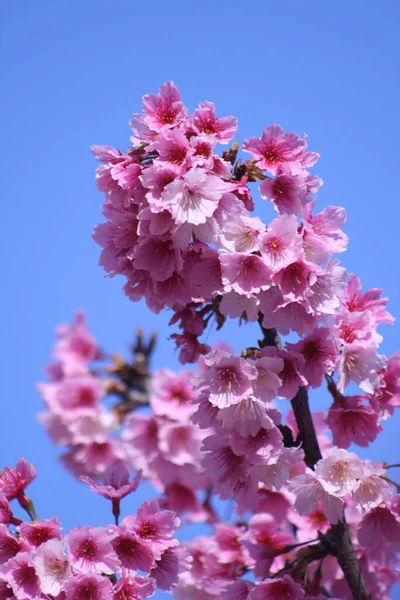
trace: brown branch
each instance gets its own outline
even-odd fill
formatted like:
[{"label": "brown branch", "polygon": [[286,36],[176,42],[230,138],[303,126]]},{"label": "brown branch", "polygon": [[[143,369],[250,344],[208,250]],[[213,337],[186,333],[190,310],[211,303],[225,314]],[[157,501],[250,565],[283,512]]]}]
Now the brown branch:
[{"label": "brown branch", "polygon": [[[330,533],[335,542],[335,553],[348,585],[353,595],[353,600],[371,600],[351,538],[349,530],[344,515],[343,520],[331,526]],[[299,432],[299,437],[301,441],[305,456],[304,460],[308,467],[313,469],[318,461],[322,458],[309,406],[307,389],[300,387],[291,402]],[[260,346],[272,346],[281,347],[279,336],[275,328],[271,329],[266,329],[262,327],[263,316],[260,312],[259,320],[264,336]],[[279,340],[279,346],[275,341]]]}]

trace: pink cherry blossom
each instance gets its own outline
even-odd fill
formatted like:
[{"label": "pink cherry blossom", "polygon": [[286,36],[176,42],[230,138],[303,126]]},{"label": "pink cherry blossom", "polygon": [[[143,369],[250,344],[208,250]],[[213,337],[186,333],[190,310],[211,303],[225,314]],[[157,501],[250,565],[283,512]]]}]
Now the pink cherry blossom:
[{"label": "pink cherry blossom", "polygon": [[307,196],[307,188],[304,179],[300,176],[292,177],[284,173],[277,173],[276,177],[264,179],[260,185],[261,196],[274,202],[275,207],[280,214],[290,214],[298,216],[302,214],[303,203]]},{"label": "pink cherry blossom", "polygon": [[260,241],[260,251],[266,265],[275,271],[277,271],[296,261],[301,255],[301,239],[297,232],[297,221],[294,216],[282,215],[273,221],[269,226],[266,233],[261,236]]},{"label": "pink cherry blossom", "polygon": [[112,583],[107,577],[103,577],[99,574],[76,574],[67,583],[65,588],[66,596],[66,600],[80,600],[83,598],[90,598],[90,600],[109,600],[112,590]]},{"label": "pink cherry blossom", "polygon": [[318,507],[321,501],[324,513],[329,521],[334,524],[343,519],[343,500],[335,494],[326,489],[325,480],[315,475],[313,471],[307,469],[306,474],[293,478],[289,485],[289,490],[294,493],[296,497],[294,506],[300,515],[306,515]]},{"label": "pink cherry blossom", "polygon": [[123,571],[118,581],[114,586],[112,600],[142,600],[151,596],[152,596],[156,588],[156,583],[154,579],[137,575],[128,571]]},{"label": "pink cherry blossom", "polygon": [[200,134],[213,135],[221,143],[228,143],[235,133],[237,128],[237,120],[233,117],[215,117],[215,105],[211,102],[203,102],[205,103],[200,103],[199,108],[194,111],[191,122],[196,133]]},{"label": "pink cherry blossom", "polygon": [[358,541],[362,546],[366,546],[372,549],[378,548],[386,543],[393,547],[394,550],[400,551],[400,522],[387,506],[382,505],[376,507],[364,515],[358,527],[357,532]]},{"label": "pink cherry blossom", "polygon": [[34,561],[37,575],[40,581],[40,588],[44,594],[50,594],[54,596],[58,596],[64,588],[65,584],[71,576],[71,568],[68,562],[67,557],[64,553],[64,542],[57,539],[51,539],[42,544],[36,551]]},{"label": "pink cherry blossom", "polygon": [[0,574],[12,589],[15,597],[19,600],[37,600],[41,595],[40,581],[34,564],[28,552],[20,552],[18,555],[10,559],[0,570]]},{"label": "pink cherry blossom", "polygon": [[61,526],[56,516],[50,519],[45,519],[41,521],[32,523],[22,523],[19,529],[23,537],[28,541],[31,546],[38,547],[49,540],[55,539],[60,541],[61,537]]},{"label": "pink cherry blossom", "polygon": [[364,448],[375,440],[378,433],[383,429],[379,424],[378,415],[372,407],[365,403],[366,396],[344,396],[339,394],[329,411],[327,419],[327,423],[332,430],[333,440],[334,444],[341,448],[347,448],[352,442]]},{"label": "pink cherry blossom", "polygon": [[252,138],[243,142],[243,151],[250,153],[257,161],[260,168],[265,169],[275,175],[280,168],[286,169],[293,175],[302,172],[301,158],[305,156],[307,146],[306,141],[291,133],[284,133],[283,129],[278,125],[271,125],[264,130],[260,139]]},{"label": "pink cherry blossom", "polygon": [[119,565],[119,561],[112,546],[112,541],[115,537],[115,533],[110,530],[108,531],[101,527],[93,528],[86,526],[80,526],[68,532],[65,536],[65,540],[67,544],[69,560],[72,567],[77,571],[84,574],[99,574],[103,573],[110,574],[114,573],[117,569]]},{"label": "pink cherry blossom", "polygon": [[36,476],[36,471],[33,465],[28,463],[24,458],[18,460],[15,468],[5,467],[0,473],[0,492],[5,495],[8,500],[16,498],[23,493],[26,488],[33,480]]},{"label": "pink cherry blossom", "polygon": [[293,580],[289,575],[284,575],[283,577],[271,580],[266,580],[255,586],[249,596],[249,600],[281,600],[284,598],[288,600],[302,600],[306,597],[300,585]]},{"label": "pink cherry blossom", "polygon": [[363,474],[363,465],[359,457],[355,454],[339,448],[334,447],[325,451],[326,456],[317,463],[315,471],[317,477],[324,481],[324,487],[331,492],[341,497],[355,489],[357,480],[362,478]]}]

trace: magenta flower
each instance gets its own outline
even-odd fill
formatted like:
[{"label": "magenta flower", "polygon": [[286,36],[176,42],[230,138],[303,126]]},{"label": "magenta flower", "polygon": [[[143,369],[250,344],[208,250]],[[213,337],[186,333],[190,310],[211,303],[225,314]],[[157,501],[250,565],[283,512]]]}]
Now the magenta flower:
[{"label": "magenta flower", "polygon": [[228,293],[234,291],[240,294],[246,294],[257,293],[270,287],[271,283],[271,270],[266,266],[261,258],[253,254],[233,253],[220,256],[222,278],[222,282],[224,286],[224,291]]},{"label": "magenta flower", "polygon": [[225,408],[233,404],[241,402],[243,398],[251,394],[252,390],[251,380],[257,378],[257,372],[256,368],[243,358],[233,356],[223,352],[218,352],[207,356],[206,363],[210,368],[202,373],[198,376],[199,386],[207,389],[210,404],[219,408]]},{"label": "magenta flower", "polygon": [[165,190],[163,196],[166,208],[170,211],[174,220],[177,225],[188,223],[195,225],[199,225],[206,222],[207,218],[211,217],[218,207],[218,202],[224,193],[230,189],[229,185],[213,175],[208,175],[203,169],[197,168],[193,168],[186,174],[182,180],[176,180],[168,185]]},{"label": "magenta flower", "polygon": [[26,488],[33,480],[36,476],[36,471],[33,465],[29,464],[23,457],[17,463],[15,468],[5,467],[0,473],[0,493],[4,494],[9,501],[16,498],[23,493]]},{"label": "magenta flower", "polygon": [[112,592],[112,582],[106,577],[104,577],[99,574],[79,574],[73,576],[67,583],[65,587],[66,600],[110,600]]},{"label": "magenta flower", "polygon": [[18,555],[8,561],[1,569],[0,573],[3,579],[11,587],[15,597],[19,600],[38,600],[41,596],[41,591],[40,582],[33,562],[28,552],[20,552]]},{"label": "magenta flower", "polygon": [[358,540],[361,545],[367,547],[372,550],[376,549],[388,544],[396,551],[400,551],[400,522],[387,506],[381,505],[366,513],[359,524],[357,531]]},{"label": "magenta flower", "polygon": [[275,271],[279,270],[298,260],[301,256],[302,250],[301,238],[297,231],[298,225],[295,216],[283,215],[272,221],[266,232],[261,236],[260,243],[260,251],[266,265]]},{"label": "magenta flower", "polygon": [[164,550],[169,547],[176,545],[178,541],[172,535],[176,528],[179,527],[181,521],[173,511],[167,510],[161,510],[156,500],[148,500],[143,503],[136,513],[135,517],[126,517],[120,525],[134,532],[136,536],[148,543],[149,547],[157,559],[158,559]]},{"label": "magenta flower", "polygon": [[168,592],[178,581],[178,577],[181,572],[190,568],[190,563],[186,552],[183,547],[171,547],[166,549],[155,563],[155,567],[151,570],[150,574],[155,580],[159,588]]},{"label": "magenta flower", "polygon": [[180,250],[174,246],[172,240],[159,238],[145,237],[136,247],[134,252],[132,264],[136,269],[149,271],[152,278],[157,281],[164,281],[171,277],[174,272],[182,269],[183,263]]},{"label": "magenta flower", "polygon": [[306,597],[301,585],[293,580],[289,575],[284,575],[283,577],[271,580],[267,580],[259,583],[254,587],[249,596],[249,600],[304,600]]},{"label": "magenta flower", "polygon": [[302,165],[301,160],[305,158],[307,145],[306,140],[300,138],[296,135],[292,133],[284,133],[283,129],[278,125],[271,125],[264,130],[260,139],[254,137],[244,141],[242,150],[251,154],[256,160],[260,168],[265,169],[274,175],[281,169],[286,169],[292,176],[302,172]]},{"label": "magenta flower", "polygon": [[119,561],[112,546],[112,540],[116,537],[116,533],[101,527],[93,528],[86,526],[80,526],[70,531],[64,536],[68,547],[68,555],[71,566],[77,571],[84,574],[110,574],[115,573],[119,566]]},{"label": "magenta flower", "polygon": [[187,111],[183,104],[178,90],[171,80],[162,85],[157,96],[153,94],[148,94],[143,97],[143,122],[152,130],[156,132],[161,131],[164,127],[171,128],[177,125],[186,117]]},{"label": "magenta flower", "polygon": [[337,369],[339,376],[337,387],[339,391],[343,393],[348,384],[352,381],[358,385],[364,392],[372,394],[379,385],[380,381],[380,377],[379,372],[386,366],[386,357],[378,354],[374,345],[368,346],[359,342],[344,345]]},{"label": "magenta flower", "polygon": [[85,476],[81,476],[80,479],[89,485],[90,489],[107,499],[112,500],[113,512],[117,522],[120,512],[120,500],[129,494],[136,491],[139,485],[141,479],[142,471],[140,470],[133,479],[129,482],[129,471],[123,462],[117,461],[110,464],[107,468],[103,476],[103,484],[101,485],[95,481]]},{"label": "magenta flower", "polygon": [[54,357],[62,362],[70,363],[87,364],[100,356],[100,352],[95,339],[88,329],[86,319],[84,313],[79,311],[75,316],[75,322],[71,325],[62,325],[57,328],[57,340],[53,352]]},{"label": "magenta flower", "polygon": [[167,369],[161,369],[153,375],[153,393],[150,399],[152,410],[155,415],[164,416],[182,421],[186,421],[190,415],[194,412],[195,407],[192,403],[199,396],[193,388],[191,381],[193,376],[191,372],[187,371],[182,371],[179,373],[174,373]]},{"label": "magenta flower", "polygon": [[39,577],[41,590],[45,594],[50,594],[54,596],[58,596],[64,588],[65,584],[71,576],[72,571],[65,553],[64,552],[64,542],[56,539],[52,539],[42,544],[36,551],[34,561],[37,576]]},{"label": "magenta flower", "polygon": [[355,504],[360,506],[365,510],[370,510],[378,506],[382,503],[390,505],[393,495],[391,485],[380,476],[385,474],[385,470],[377,466],[368,466],[364,469],[366,474],[356,484],[353,494],[353,499]]},{"label": "magenta flower", "polygon": [[148,573],[154,564],[154,555],[151,547],[139,537],[131,533],[126,526],[126,520],[124,520],[119,528],[117,525],[111,528],[117,535],[112,541],[112,545],[117,556],[123,568],[130,570],[134,570],[139,569]]},{"label": "magenta flower", "polygon": [[323,509],[325,515],[330,522],[334,524],[343,519],[343,508],[344,504],[341,498],[327,490],[324,479],[317,477],[313,471],[307,469],[305,474],[296,477],[292,479],[289,485],[289,489],[296,497],[294,506],[300,515],[307,515],[317,508],[321,501]]},{"label": "magenta flower", "polygon": [[154,579],[137,575],[133,573],[126,572],[123,570],[121,575],[117,582],[114,586],[112,600],[142,600],[153,595],[156,589],[156,583]]},{"label": "magenta flower", "polygon": [[196,133],[214,136],[222,144],[228,143],[235,133],[237,129],[237,119],[231,116],[225,117],[215,117],[215,104],[207,101],[203,103],[200,103],[199,107],[195,110],[191,119],[191,123]]},{"label": "magenta flower", "polygon": [[277,210],[281,214],[286,214],[300,216],[302,215],[303,203],[307,196],[307,187],[304,178],[300,176],[293,177],[283,173],[279,173],[273,178],[267,178],[262,181],[260,185],[260,189],[261,197],[273,201]]},{"label": "magenta flower", "polygon": [[334,447],[326,450],[326,457],[319,461],[316,466],[315,471],[316,476],[319,480],[323,480],[324,488],[335,495],[342,497],[355,490],[357,480],[362,479],[364,472],[363,465],[359,457],[355,454],[339,448]]},{"label": "magenta flower", "polygon": [[26,551],[30,550],[30,546],[28,542],[22,538],[12,535],[4,524],[0,524],[0,565],[6,563],[10,559]]},{"label": "magenta flower", "polygon": [[0,493],[0,524],[5,524],[7,525],[11,522],[13,517],[11,509],[8,501],[6,496],[2,493]]},{"label": "magenta flower", "polygon": [[36,548],[49,540],[55,539],[60,540],[61,538],[61,528],[57,517],[51,517],[53,518],[43,520],[38,522],[28,523],[21,523],[19,530],[23,537],[28,541],[30,545]]},{"label": "magenta flower", "polygon": [[305,361],[301,368],[301,374],[313,388],[319,387],[324,379],[325,374],[331,374],[338,357],[338,352],[337,345],[331,334],[331,330],[325,326],[317,329],[310,335],[294,344],[285,344],[288,350],[303,355]]},{"label": "magenta flower", "polygon": [[332,430],[333,440],[334,444],[341,448],[347,448],[352,442],[362,447],[366,447],[376,439],[378,433],[382,431],[376,411],[369,405],[364,403],[368,396],[343,396],[339,394],[329,411],[327,419],[327,423]]}]

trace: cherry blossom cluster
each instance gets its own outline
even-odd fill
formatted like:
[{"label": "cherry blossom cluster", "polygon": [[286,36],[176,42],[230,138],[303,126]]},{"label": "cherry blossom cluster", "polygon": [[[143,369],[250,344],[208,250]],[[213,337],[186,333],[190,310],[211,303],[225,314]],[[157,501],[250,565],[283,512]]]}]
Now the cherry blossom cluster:
[{"label": "cherry blossom cluster", "polygon": [[66,451],[61,457],[63,464],[76,476],[100,477],[115,460],[123,460],[135,470],[141,470],[146,479],[158,490],[164,493],[163,506],[172,508],[179,513],[190,511],[192,519],[203,520],[213,516],[207,504],[199,502],[197,491],[207,489],[209,482],[202,467],[200,450],[204,437],[208,435],[190,421],[196,406],[192,403],[198,396],[192,385],[194,371],[184,370],[177,374],[167,369],[161,369],[152,376],[152,389],[147,402],[152,412],[134,411],[121,421],[116,410],[107,408],[103,401],[108,396],[109,382],[100,369],[98,361],[104,357],[87,325],[83,313],[78,312],[72,325],[59,326],[52,356],[57,360],[45,368],[51,381],[37,385],[47,410],[39,416],[53,441],[58,445],[66,447]]},{"label": "cherry blossom cluster", "polygon": [[[180,521],[174,512],[161,509],[156,500],[145,501],[138,509],[135,515],[126,516],[120,524],[103,527],[78,526],[62,536],[60,523],[56,517],[40,520],[35,518],[30,522],[24,522],[14,517],[9,502],[26,495],[25,488],[35,476],[34,467],[21,458],[14,470],[7,467],[0,473],[0,599],[15,598],[19,600],[37,600],[41,598],[64,600],[142,600],[153,595],[157,587],[167,591],[176,585],[179,572],[187,569],[190,565],[188,554],[173,535]],[[105,472],[103,485],[88,481],[93,490],[112,501],[113,506],[128,494],[136,490],[139,483],[140,473],[129,482],[129,472],[123,464],[116,462]]]},{"label": "cherry blossom cluster", "polygon": [[[347,218],[344,209],[332,205],[315,212],[316,195],[323,181],[309,172],[319,155],[308,150],[307,139],[270,124],[262,133],[217,154],[217,144],[227,144],[236,133],[236,118],[218,116],[213,103],[203,102],[190,115],[173,83],[167,82],[157,94],[143,97],[143,113],[132,116],[132,146],[125,152],[106,146],[93,146],[94,157],[101,163],[96,172],[97,186],[106,196],[103,212],[106,221],[95,228],[94,238],[103,248],[99,262],[110,275],[124,275],[124,292],[134,301],[144,298],[149,308],[157,313],[168,307],[180,332],[173,335],[182,363],[197,362],[196,370],[175,374],[165,368],[152,376],[152,386],[138,385],[140,395],[129,393],[135,379],[124,361],[108,371],[94,365],[105,359],[80,313],[74,324],[60,329],[53,354],[57,362],[46,369],[51,382],[39,385],[48,411],[42,418],[53,440],[68,448],[62,460],[75,474],[111,501],[116,524],[101,533],[115,551],[115,536],[132,534],[136,543],[142,544],[136,524],[141,512],[164,510],[168,525],[168,563],[183,565],[166,586],[154,573],[157,550],[149,557],[140,546],[140,562],[131,568],[145,571],[163,590],[175,586],[175,596],[182,600],[256,600],[352,598],[358,580],[375,600],[389,599],[390,588],[399,579],[400,521],[400,486],[388,476],[389,465],[362,460],[348,449],[350,445],[369,446],[400,403],[400,353],[387,357],[381,353],[378,326],[394,322],[380,289],[363,290],[359,278],[346,272],[334,255],[346,250],[348,239],[342,228]],[[225,346],[210,348],[200,337],[213,322],[220,329],[227,318],[258,322],[262,338],[256,347],[245,348],[238,357]],[[135,517],[126,517],[119,526],[120,500],[114,489],[134,490],[143,476],[164,496],[144,504]],[[213,533],[178,546],[171,542],[173,515],[206,522]],[[309,390],[326,385],[333,402],[327,413],[310,415],[307,398]],[[133,480],[109,474],[123,461],[139,473]],[[252,211],[273,207],[278,215],[267,225]],[[220,517],[215,496],[229,502],[229,518]],[[110,567],[109,584],[117,587],[125,574]],[[102,401],[114,393],[123,400],[110,411]],[[20,498],[29,514],[35,518],[28,499]],[[354,395],[345,395],[349,385],[360,388]],[[256,182],[262,201],[253,198]],[[344,538],[348,539],[345,559],[342,551]],[[350,571],[360,573],[355,583]],[[115,376],[111,384],[104,373]]]}]

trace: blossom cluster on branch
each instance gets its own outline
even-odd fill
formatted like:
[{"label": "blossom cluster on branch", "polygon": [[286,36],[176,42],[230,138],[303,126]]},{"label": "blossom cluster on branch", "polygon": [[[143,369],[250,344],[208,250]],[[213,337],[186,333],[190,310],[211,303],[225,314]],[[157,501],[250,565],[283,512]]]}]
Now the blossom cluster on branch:
[{"label": "blossom cluster on branch", "polygon": [[[60,600],[141,600],[152,596],[157,587],[166,591],[177,583],[178,574],[189,567],[189,557],[172,534],[181,522],[174,512],[161,509],[156,501],[145,501],[138,509],[135,515],[128,516],[119,524],[113,524],[103,527],[78,526],[62,536],[60,523],[56,517],[39,520],[34,510],[32,501],[25,495],[25,489],[36,475],[34,467],[21,458],[15,468],[5,468],[0,475],[0,599],[14,598],[21,600],[55,599]],[[103,485],[88,481],[93,490],[112,501],[113,507],[123,498],[137,489],[140,479],[140,473],[129,482],[129,471],[122,463],[116,462],[105,471]],[[26,523],[15,518],[9,502],[16,499],[33,520]]]},{"label": "blossom cluster on branch", "polygon": [[[53,353],[55,360],[47,369],[48,381],[38,385],[47,410],[40,416],[51,438],[66,449],[61,460],[73,474],[110,499],[116,524],[95,532],[88,528],[66,534],[67,552],[60,550],[57,560],[66,563],[65,598],[100,600],[109,597],[133,600],[152,594],[156,586],[171,590],[179,600],[276,600],[331,599],[388,600],[391,587],[399,578],[400,522],[400,486],[388,476],[389,465],[363,460],[347,449],[353,444],[366,448],[383,429],[382,425],[400,403],[400,352],[387,358],[379,349],[382,339],[377,326],[394,322],[379,288],[363,292],[360,280],[345,270],[333,256],[346,250],[348,239],[342,228],[346,219],[344,208],[329,206],[315,213],[316,195],[323,182],[310,171],[319,155],[308,150],[307,140],[271,124],[259,135],[216,154],[217,145],[230,143],[238,127],[235,117],[219,117],[212,102],[203,102],[190,115],[173,83],[167,82],[156,95],[144,96],[143,113],[132,116],[132,145],[125,153],[108,146],[92,146],[97,161],[97,187],[105,194],[104,221],[95,228],[94,239],[103,248],[99,262],[110,276],[123,275],[126,296],[135,301],[144,298],[151,311],[172,310],[171,323],[181,330],[173,335],[181,363],[196,362],[196,367],[176,373],[163,369],[151,375],[149,361],[154,342],[145,345],[141,332],[129,360],[102,352],[80,312],[72,325],[59,327]],[[237,355],[226,345],[208,346],[202,336],[214,323],[220,330],[227,318],[259,323],[261,339]],[[30,576],[43,594],[36,551],[21,549],[6,557],[0,575],[5,597],[25,598],[11,572],[19,559],[29,561]],[[134,491],[141,476],[151,483],[159,495],[119,524],[120,500],[114,490]],[[89,533],[96,549],[109,544],[113,565],[104,564],[92,573],[79,571],[73,549]],[[171,534],[179,522],[206,522],[212,533],[179,544]],[[28,526],[5,520],[3,533],[16,543],[25,543],[27,527],[40,527],[27,499],[16,495],[34,522]],[[310,413],[307,392],[325,385],[333,403],[327,413]],[[167,528],[167,540],[144,534],[139,523],[150,514]],[[71,583],[82,577],[95,577],[99,591],[80,597]],[[268,225],[252,213],[266,201],[278,214]],[[144,593],[127,587],[115,597],[126,580],[143,581],[137,570],[145,572]],[[114,545],[136,549],[131,562],[123,562]],[[115,474],[129,467],[138,473],[132,482]],[[230,515],[222,517],[216,495],[230,504]],[[346,394],[350,383],[356,395]],[[255,200],[256,184],[262,200]],[[245,161],[239,151],[252,156]]]}]

